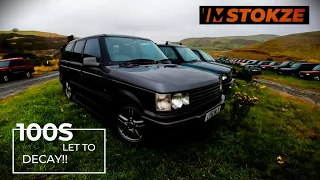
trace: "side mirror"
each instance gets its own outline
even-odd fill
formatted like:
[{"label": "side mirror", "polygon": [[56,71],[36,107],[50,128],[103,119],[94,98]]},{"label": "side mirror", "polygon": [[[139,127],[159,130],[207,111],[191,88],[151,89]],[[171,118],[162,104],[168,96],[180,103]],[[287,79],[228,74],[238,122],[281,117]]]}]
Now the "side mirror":
[{"label": "side mirror", "polygon": [[98,67],[100,63],[97,62],[97,58],[95,57],[86,57],[88,58],[84,58],[83,61],[83,65],[86,66],[91,66]]}]

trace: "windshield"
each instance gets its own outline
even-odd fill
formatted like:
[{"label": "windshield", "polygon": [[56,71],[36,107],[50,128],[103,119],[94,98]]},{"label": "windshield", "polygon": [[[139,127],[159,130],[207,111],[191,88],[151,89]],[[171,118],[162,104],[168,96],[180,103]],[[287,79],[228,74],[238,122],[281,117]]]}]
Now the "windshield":
[{"label": "windshield", "polygon": [[111,60],[115,62],[122,62],[139,59],[145,59],[158,61],[159,60],[167,59],[167,58],[163,53],[152,41],[148,40],[132,38],[122,37],[106,37],[105,39],[107,48],[110,55]]},{"label": "windshield", "polygon": [[190,49],[186,47],[177,47],[176,49],[184,60],[187,61],[191,61],[196,60],[200,61],[200,58]]},{"label": "windshield", "polygon": [[317,71],[320,71],[320,65],[318,65],[316,66],[311,70]]},{"label": "windshield", "polygon": [[7,67],[9,66],[9,61],[3,61],[1,62],[0,60],[0,68]]},{"label": "windshield", "polygon": [[199,50],[199,52],[206,61],[212,61],[213,59],[206,53],[201,50]]},{"label": "windshield", "polygon": [[292,68],[299,68],[301,64],[302,63],[295,63],[295,64],[290,67]]},{"label": "windshield", "polygon": [[290,62],[291,61],[288,61],[281,63],[280,66],[287,66]]}]

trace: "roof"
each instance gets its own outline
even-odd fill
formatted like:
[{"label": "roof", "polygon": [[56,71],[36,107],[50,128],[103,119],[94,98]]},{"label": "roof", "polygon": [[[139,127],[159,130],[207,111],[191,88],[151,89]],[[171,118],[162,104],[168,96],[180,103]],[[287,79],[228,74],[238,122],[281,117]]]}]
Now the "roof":
[{"label": "roof", "polygon": [[[96,34],[98,35],[94,35],[81,38],[74,40],[72,41],[77,41],[89,38],[100,37],[119,37],[128,38],[141,39],[145,40],[149,40],[151,39],[135,36],[127,35],[111,34]],[[72,42],[71,40],[70,42]]]},{"label": "roof", "polygon": [[176,44],[156,44],[159,46],[173,47],[187,47],[187,46]]}]

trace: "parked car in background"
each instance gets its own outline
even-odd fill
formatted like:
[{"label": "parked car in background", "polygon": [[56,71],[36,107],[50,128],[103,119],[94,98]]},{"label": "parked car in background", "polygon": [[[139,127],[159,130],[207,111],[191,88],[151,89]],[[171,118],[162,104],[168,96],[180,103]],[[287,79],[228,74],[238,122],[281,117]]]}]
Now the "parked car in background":
[{"label": "parked car in background", "polygon": [[260,67],[263,65],[268,65],[273,61],[260,61],[260,62],[256,64]]},{"label": "parked car in background", "polygon": [[226,67],[232,69],[232,77],[235,77],[236,73],[236,69],[228,65],[223,64],[219,63],[216,62],[212,56],[205,52],[201,50],[196,49],[192,49],[192,50],[202,61],[212,64],[221,66]]},{"label": "parked car in background", "polygon": [[13,58],[0,60],[0,80],[3,82],[8,82],[8,81],[17,77],[25,77],[30,78],[32,74],[34,71],[34,66],[31,61],[32,60],[21,58],[23,57],[18,57],[20,58]]},{"label": "parked car in background", "polygon": [[307,63],[296,63],[291,66],[292,67],[286,68],[282,68],[278,69],[278,74],[287,75],[298,76],[300,71],[309,71],[313,69],[314,67],[318,65],[319,64]]},{"label": "parked car in background", "polygon": [[246,62],[247,63],[242,66],[246,67],[244,66],[256,65],[261,61],[258,60],[250,60]]},{"label": "parked car in background", "polygon": [[[178,126],[182,124],[191,122],[204,123],[211,119],[223,109],[225,102],[225,97],[222,93],[222,83],[218,76],[211,73],[169,63],[167,58],[157,46],[155,43],[148,39],[134,36],[116,35],[105,35],[103,34],[70,41],[64,50],[61,58],[59,62],[60,80],[67,98],[74,100],[105,120],[110,120],[120,137],[129,142],[136,143],[144,140],[153,127],[167,127]],[[109,113],[105,113],[107,109],[111,109]]]},{"label": "parked car in background", "polygon": [[170,43],[168,41],[164,44],[157,44],[158,46],[162,51],[170,60],[173,64],[176,64],[193,68],[205,71],[211,72],[220,76],[221,76],[222,81],[224,90],[228,90],[231,85],[233,84],[234,80],[232,77],[232,69],[218,65],[213,64],[201,61],[201,59],[189,48],[180,44]]},{"label": "parked car in background", "polygon": [[319,82],[320,78],[320,65],[315,66],[311,71],[300,71],[299,73],[299,77],[305,79],[309,79],[309,80],[311,79],[318,80]]},{"label": "parked car in background", "polygon": [[281,68],[286,68],[290,67],[297,62],[288,61],[284,61],[286,62],[283,62],[279,65],[274,65],[272,66],[272,70],[276,71]]},{"label": "parked car in background", "polygon": [[262,73],[261,68],[257,65],[248,65],[250,66],[246,66],[245,65],[244,70],[249,71],[254,75],[261,75]]},{"label": "parked car in background", "polygon": [[240,66],[244,66],[249,60],[242,60],[239,64]]},{"label": "parked car in background", "polygon": [[260,66],[262,70],[272,69],[271,68],[273,67],[271,66],[276,66],[281,64],[281,62],[274,61],[269,64],[267,65],[262,65]]}]

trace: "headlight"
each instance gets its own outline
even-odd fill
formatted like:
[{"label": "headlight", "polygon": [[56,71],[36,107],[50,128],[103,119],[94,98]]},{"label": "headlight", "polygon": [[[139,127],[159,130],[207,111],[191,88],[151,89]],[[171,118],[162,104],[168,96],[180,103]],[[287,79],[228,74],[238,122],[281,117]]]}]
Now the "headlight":
[{"label": "headlight", "polygon": [[227,78],[227,76],[226,75],[222,75],[222,80],[226,80]]},{"label": "headlight", "polygon": [[184,94],[184,95],[181,93],[176,93],[178,94],[174,94],[171,98],[171,95],[169,94],[156,94],[156,110],[159,111],[171,111],[171,106],[174,110],[175,109],[181,108],[184,105],[189,105],[190,103],[189,98],[189,94]]},{"label": "headlight", "polygon": [[172,108],[177,109],[182,107],[182,105],[188,105],[190,104],[189,99],[189,94],[187,94],[183,95],[182,93],[178,93],[172,96]]},{"label": "headlight", "polygon": [[169,94],[156,94],[156,111],[171,111],[171,95]]}]

